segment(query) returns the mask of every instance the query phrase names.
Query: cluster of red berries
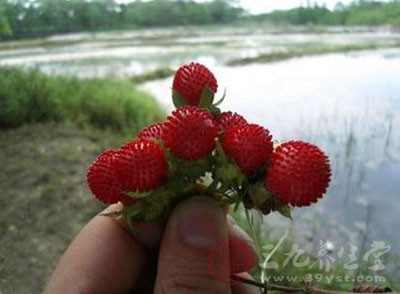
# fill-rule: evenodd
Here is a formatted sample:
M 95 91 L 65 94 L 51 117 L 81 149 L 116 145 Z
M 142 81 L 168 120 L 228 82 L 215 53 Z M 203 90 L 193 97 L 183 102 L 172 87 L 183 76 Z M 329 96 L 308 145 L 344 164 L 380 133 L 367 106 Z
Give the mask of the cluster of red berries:
M 141 131 L 137 137 L 117 150 L 106 151 L 98 157 L 90 167 L 87 174 L 88 184 L 95 197 L 106 203 L 124 202 L 127 216 L 145 220 L 150 220 L 159 217 L 180 199 L 201 193 L 208 195 L 228 204 L 243 202 L 247 208 L 254 208 L 266 213 L 291 206 L 307 206 L 315 202 L 325 193 L 329 183 L 331 174 L 328 157 L 316 146 L 302 141 L 289 141 L 274 147 L 270 132 L 262 126 L 247 122 L 243 116 L 232 112 L 221 112 L 213 102 L 218 86 L 213 73 L 201 64 L 191 63 L 178 69 L 173 80 L 173 100 L 177 109 L 170 114 L 165 122 L 153 124 Z

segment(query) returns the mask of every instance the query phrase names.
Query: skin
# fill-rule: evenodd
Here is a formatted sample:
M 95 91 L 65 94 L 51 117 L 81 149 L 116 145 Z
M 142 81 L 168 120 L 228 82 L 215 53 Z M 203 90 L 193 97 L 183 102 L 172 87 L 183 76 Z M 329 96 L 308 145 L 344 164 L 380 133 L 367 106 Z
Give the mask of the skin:
M 154 293 L 158 294 L 165 293 L 239 293 L 243 294 L 260 293 L 257 288 L 241 283 L 229 284 L 229 266 L 224 264 L 228 268 L 222 271 L 227 276 L 215 278 L 208 268 L 207 258 L 211 250 L 219 244 L 225 246 L 221 254 L 229 260 L 229 240 L 235 239 L 240 241 L 252 251 L 255 257 L 254 248 L 250 239 L 215 202 L 207 197 L 194 197 L 179 205 L 171 214 L 166 224 L 151 223 L 137 225 L 140 234 L 134 236 L 127 228 L 125 223 L 112 218 L 99 215 L 93 218 L 80 232 L 61 258 L 49 281 L 44 293 L 48 294 L 55 293 Z M 255 264 L 251 263 L 238 268 L 242 277 L 251 278 L 247 273 Z M 105 212 L 114 211 L 121 208 L 120 203 L 109 207 Z

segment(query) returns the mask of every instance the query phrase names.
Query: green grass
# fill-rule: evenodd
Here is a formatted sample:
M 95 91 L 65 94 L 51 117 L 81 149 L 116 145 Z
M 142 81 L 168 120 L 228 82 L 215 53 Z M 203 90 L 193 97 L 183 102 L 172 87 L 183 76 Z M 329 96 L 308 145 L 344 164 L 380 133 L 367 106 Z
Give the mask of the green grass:
M 129 138 L 134 137 L 138 131 L 150 123 L 165 119 L 165 113 L 153 98 L 147 94 L 136 89 L 132 82 L 127 80 L 81 80 L 65 77 L 50 77 L 36 71 L 11 68 L 0 68 L 0 161 L 3 169 L 0 175 L 0 204 L 1 208 L 0 213 L 0 293 L 40 293 L 59 258 L 82 226 L 105 206 L 94 200 L 86 184 L 86 171 L 91 162 L 103 151 L 110 148 L 117 148 Z
M 171 76 L 176 72 L 170 68 L 164 67 L 163 68 L 159 68 L 142 74 L 134 75 L 136 76 L 131 77 L 131 81 L 136 84 L 144 83 L 145 82 L 159 79 L 166 78 Z
M 63 77 L 50 77 L 35 70 L 25 70 L 14 68 L 0 68 L 0 127 L 6 128 L 15 127 L 25 124 L 44 122 L 70 122 L 81 126 L 88 125 L 103 129 L 109 129 L 123 133 L 135 134 L 144 126 L 150 123 L 164 119 L 165 114 L 153 97 L 144 92 L 140 91 L 128 81 L 108 79 L 78 80 L 77 78 Z

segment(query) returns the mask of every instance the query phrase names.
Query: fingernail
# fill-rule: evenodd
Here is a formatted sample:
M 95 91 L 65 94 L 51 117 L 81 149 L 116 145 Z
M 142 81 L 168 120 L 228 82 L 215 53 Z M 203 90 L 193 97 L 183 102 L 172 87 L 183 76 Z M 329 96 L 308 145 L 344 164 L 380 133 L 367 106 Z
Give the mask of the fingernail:
M 217 204 L 215 201 L 205 196 L 198 196 L 190 199 L 177 208 L 178 231 L 183 243 L 191 248 L 206 249 L 211 249 L 220 241 L 228 237 L 228 230 L 225 216 L 222 209 Z
M 123 207 L 122 203 L 118 202 L 118 203 L 113 204 L 104 209 L 103 211 L 98 214 L 101 216 L 113 216 L 114 214 L 116 215 L 121 212 L 121 211 Z

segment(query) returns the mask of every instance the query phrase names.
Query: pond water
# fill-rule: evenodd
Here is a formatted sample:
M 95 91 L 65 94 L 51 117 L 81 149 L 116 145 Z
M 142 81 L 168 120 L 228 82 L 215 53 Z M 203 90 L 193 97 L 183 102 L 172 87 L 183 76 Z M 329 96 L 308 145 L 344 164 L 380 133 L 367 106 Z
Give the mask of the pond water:
M 268 32 L 259 28 L 233 29 L 210 29 L 178 28 L 174 30 L 153 30 L 136 32 L 92 34 L 83 34 L 49 38 L 45 43 L 26 48 L 0 51 L 0 65 L 13 65 L 35 67 L 50 74 L 67 74 L 81 77 L 128 76 L 167 66 L 175 68 L 180 64 L 192 61 L 203 62 L 214 71 L 219 81 L 219 96 L 227 89 L 227 97 L 222 105 L 222 109 L 235 111 L 243 115 L 251 122 L 258 123 L 270 129 L 276 140 L 307 140 L 322 147 L 328 154 L 331 160 L 333 171 L 332 183 L 326 196 L 316 205 L 310 209 L 296 209 L 294 213 L 294 224 L 276 215 L 268 216 L 268 230 L 279 237 L 288 228 L 298 235 L 307 231 L 305 238 L 318 246 L 319 239 L 330 240 L 338 247 L 351 243 L 358 247 L 366 236 L 366 247 L 374 240 L 388 242 L 392 247 L 392 253 L 400 254 L 400 235 L 398 231 L 400 204 L 399 198 L 400 194 L 400 49 L 388 49 L 298 58 L 280 62 L 232 67 L 225 66 L 225 62 L 233 58 L 254 56 L 274 50 L 287 50 L 315 45 L 365 43 L 389 44 L 400 39 L 400 34 L 387 31 L 327 32 L 317 34 L 294 32 L 289 34 Z M 153 93 L 166 108 L 172 109 L 170 98 L 171 78 L 145 83 L 141 87 Z

